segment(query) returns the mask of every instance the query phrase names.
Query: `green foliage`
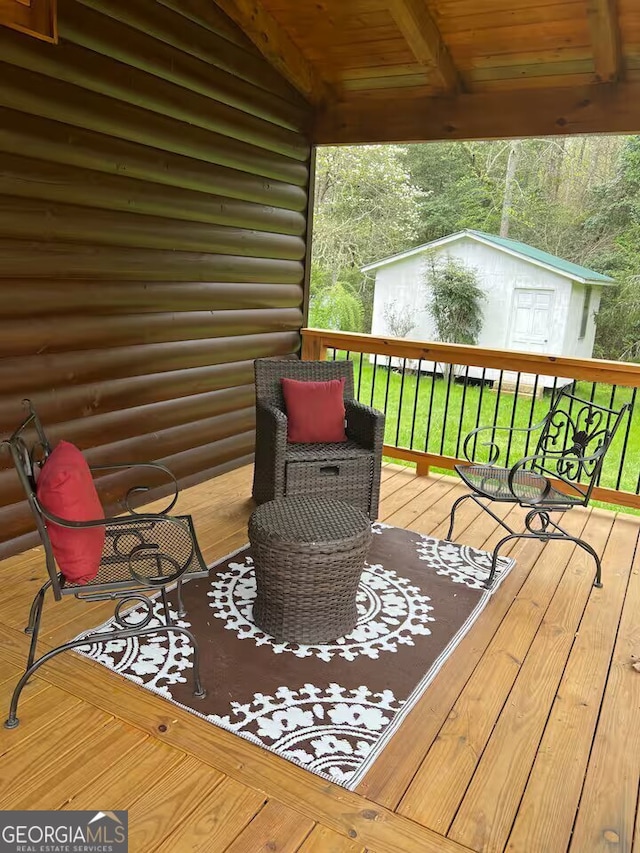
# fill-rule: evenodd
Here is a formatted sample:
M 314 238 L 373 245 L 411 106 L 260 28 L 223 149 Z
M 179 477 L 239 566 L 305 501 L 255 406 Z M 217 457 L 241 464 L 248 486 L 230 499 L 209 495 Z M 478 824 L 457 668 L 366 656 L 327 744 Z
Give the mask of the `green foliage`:
M 404 159 L 412 180 L 423 194 L 419 202 L 420 210 L 419 242 L 428 242 L 466 228 L 474 228 L 491 232 L 496 231 L 499 225 L 499 208 L 494 186 L 479 163 L 477 153 L 473 143 L 429 143 L 409 146 L 405 149 Z
M 359 330 L 370 329 L 373 291 L 373 279 L 362 274 L 359 268 L 381 257 L 394 254 L 414 243 L 419 221 L 418 201 L 421 194 L 413 185 L 402 159 L 403 149 L 397 146 L 370 146 L 360 147 L 320 148 L 317 154 L 310 317 L 329 317 L 333 323 L 357 323 L 352 300 L 356 299 L 360 306 Z M 331 312 L 327 306 L 327 288 L 335 287 L 339 281 L 342 285 L 333 294 L 343 301 L 339 311 Z M 354 329 L 353 325 L 338 325 L 331 328 Z
M 483 317 L 481 304 L 485 297 L 478 285 L 476 272 L 456 259 L 450 258 L 438 262 L 431 258 L 428 262 L 425 279 L 429 294 L 426 308 L 434 321 L 439 340 L 443 342 L 466 344 L 476 344 L 481 330 Z
M 604 292 L 597 318 L 597 335 L 593 356 L 626 361 L 640 361 L 640 285 L 636 276 L 624 280 L 620 285 Z
M 369 330 L 373 298 L 373 277 L 360 274 L 361 266 L 469 227 L 498 234 L 502 222 L 510 237 L 615 277 L 617 288 L 606 289 L 598 317 L 595 355 L 608 358 L 640 358 L 640 136 L 625 137 L 563 137 L 509 141 L 437 143 L 391 146 L 324 148 L 318 151 L 313 251 L 311 320 L 322 317 L 335 327 Z M 509 175 L 508 163 L 515 146 L 517 151 L 516 166 Z M 327 305 L 331 297 L 341 303 L 332 311 Z M 353 312 L 356 299 L 361 313 Z
M 309 309 L 309 325 L 318 328 L 347 331 L 361 332 L 363 315 L 362 306 L 358 298 L 347 285 L 341 282 L 330 283 L 323 287 L 317 287 L 312 291 Z

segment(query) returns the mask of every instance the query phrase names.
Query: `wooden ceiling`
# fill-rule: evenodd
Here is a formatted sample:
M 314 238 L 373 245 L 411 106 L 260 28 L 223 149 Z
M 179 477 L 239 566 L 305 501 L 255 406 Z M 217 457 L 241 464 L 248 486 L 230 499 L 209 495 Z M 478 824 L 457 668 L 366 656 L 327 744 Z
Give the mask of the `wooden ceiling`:
M 640 0 L 216 0 L 270 60 L 317 109 L 315 140 L 319 143 L 348 143 L 521 136 L 589 132 L 631 132 L 640 130 Z

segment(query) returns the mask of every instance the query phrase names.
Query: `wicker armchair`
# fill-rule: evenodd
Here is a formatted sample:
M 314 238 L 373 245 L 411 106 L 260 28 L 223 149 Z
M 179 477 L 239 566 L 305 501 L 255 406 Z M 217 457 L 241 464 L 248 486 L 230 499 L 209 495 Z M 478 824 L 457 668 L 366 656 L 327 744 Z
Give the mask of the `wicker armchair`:
M 334 498 L 348 502 L 366 512 L 373 521 L 377 518 L 379 498 L 381 461 L 385 418 L 384 414 L 354 399 L 353 364 L 349 361 L 301 361 L 290 359 L 256 359 L 255 364 L 256 402 L 256 439 L 253 496 L 258 504 L 280 497 L 299 495 Z M 304 381 L 323 381 L 345 378 L 344 393 L 347 441 L 339 443 L 297 444 L 287 442 L 287 420 L 281 382 L 286 377 Z

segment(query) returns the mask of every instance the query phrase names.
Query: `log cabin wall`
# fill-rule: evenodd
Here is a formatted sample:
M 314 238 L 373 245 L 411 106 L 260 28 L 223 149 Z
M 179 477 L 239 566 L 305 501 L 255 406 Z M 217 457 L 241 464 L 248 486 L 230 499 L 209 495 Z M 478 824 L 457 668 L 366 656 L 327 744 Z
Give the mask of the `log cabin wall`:
M 7 436 L 22 418 L 22 398 L 32 398 L 51 437 L 75 441 L 93 464 L 157 459 L 172 469 L 184 487 L 251 460 L 254 441 L 253 358 L 297 352 L 301 328 L 310 147 L 306 132 L 310 112 L 301 97 L 272 69 L 232 22 L 209 0 L 59 0 L 59 44 L 53 46 L 0 26 L 0 435 Z M 37 543 L 29 512 L 6 453 L 0 461 L 0 558 Z M 114 476 L 98 481 L 105 504 L 112 509 L 126 482 Z

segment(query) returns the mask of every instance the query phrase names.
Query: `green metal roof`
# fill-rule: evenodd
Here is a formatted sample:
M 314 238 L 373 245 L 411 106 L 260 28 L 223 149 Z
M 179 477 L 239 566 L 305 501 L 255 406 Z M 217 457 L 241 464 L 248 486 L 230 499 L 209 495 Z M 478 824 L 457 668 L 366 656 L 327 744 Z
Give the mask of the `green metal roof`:
M 512 251 L 536 261 L 557 269 L 565 274 L 592 282 L 613 283 L 614 279 L 590 269 L 563 259 L 521 242 L 471 229 L 467 229 L 466 233 L 475 235 L 498 246 Z

